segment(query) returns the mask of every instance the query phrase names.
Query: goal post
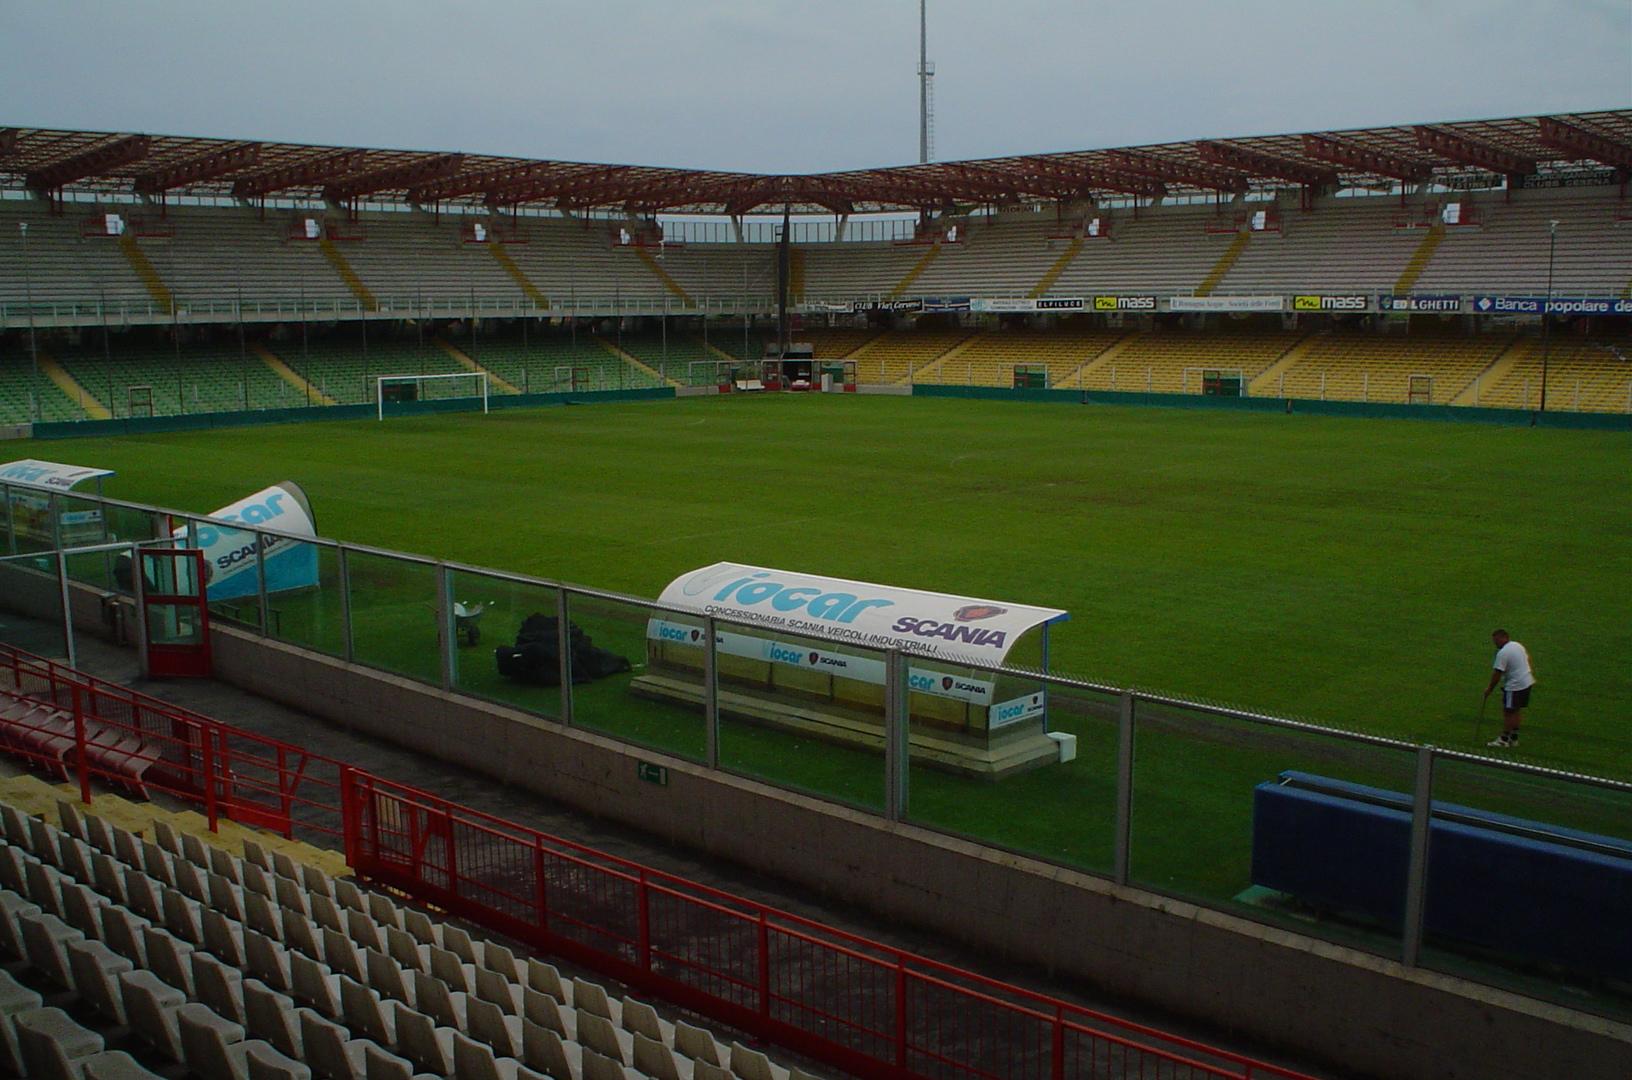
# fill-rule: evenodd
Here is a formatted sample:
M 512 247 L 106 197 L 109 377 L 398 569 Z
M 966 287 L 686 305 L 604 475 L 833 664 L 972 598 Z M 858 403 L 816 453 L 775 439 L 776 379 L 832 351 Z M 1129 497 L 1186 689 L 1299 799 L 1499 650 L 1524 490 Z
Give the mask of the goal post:
M 1207 396 L 1228 396 L 1232 397 L 1247 396 L 1247 382 L 1242 368 L 1187 367 L 1183 370 L 1180 393 L 1191 393 L 1191 379 L 1195 379 L 1195 393 Z
M 444 374 L 381 375 L 376 377 L 377 420 L 384 421 L 387 403 L 397 404 L 424 401 L 445 401 L 466 398 L 480 401 L 481 411 L 485 414 L 489 412 L 489 379 L 487 371 Z

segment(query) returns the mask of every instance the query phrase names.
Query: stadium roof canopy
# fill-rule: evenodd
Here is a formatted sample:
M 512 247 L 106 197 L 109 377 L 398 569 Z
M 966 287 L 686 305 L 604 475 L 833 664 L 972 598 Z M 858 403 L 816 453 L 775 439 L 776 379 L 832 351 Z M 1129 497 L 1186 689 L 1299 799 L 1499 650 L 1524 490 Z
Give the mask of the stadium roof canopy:
M 163 197 L 174 195 L 245 199 L 321 197 L 336 203 L 401 202 L 430 206 L 543 207 L 679 213 L 739 214 L 792 207 L 796 212 L 853 213 L 1121 196 L 1228 194 L 1267 188 L 1389 187 L 1402 182 L 1444 182 L 1595 165 L 1616 169 L 1623 183 L 1632 173 L 1632 109 L 1196 141 L 800 175 L 772 175 L 631 165 L 610 165 L 430 151 L 384 150 L 173 136 L 0 127 L 0 184 L 52 196 L 73 192 Z

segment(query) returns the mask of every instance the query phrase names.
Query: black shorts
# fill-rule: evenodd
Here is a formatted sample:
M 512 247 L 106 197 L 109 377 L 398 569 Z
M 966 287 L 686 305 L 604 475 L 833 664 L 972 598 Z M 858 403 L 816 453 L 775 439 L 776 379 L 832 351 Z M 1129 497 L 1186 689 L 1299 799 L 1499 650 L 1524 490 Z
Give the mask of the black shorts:
M 1503 690 L 1503 710 L 1522 710 L 1528 706 L 1532 687 L 1527 687 L 1519 690 Z

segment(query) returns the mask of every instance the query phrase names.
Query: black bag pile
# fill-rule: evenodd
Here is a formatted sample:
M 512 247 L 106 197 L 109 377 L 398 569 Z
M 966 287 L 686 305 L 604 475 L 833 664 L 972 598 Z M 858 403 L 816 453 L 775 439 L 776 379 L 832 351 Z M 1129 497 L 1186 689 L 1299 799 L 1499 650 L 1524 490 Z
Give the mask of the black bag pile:
M 501 675 L 518 682 L 544 686 L 558 686 L 560 681 L 559 629 L 557 617 L 536 613 L 526 617 L 517 634 L 514 646 L 500 646 L 495 649 L 496 666 Z M 631 671 L 630 660 L 596 646 L 577 624 L 568 623 L 573 683 L 586 682 L 612 674 Z

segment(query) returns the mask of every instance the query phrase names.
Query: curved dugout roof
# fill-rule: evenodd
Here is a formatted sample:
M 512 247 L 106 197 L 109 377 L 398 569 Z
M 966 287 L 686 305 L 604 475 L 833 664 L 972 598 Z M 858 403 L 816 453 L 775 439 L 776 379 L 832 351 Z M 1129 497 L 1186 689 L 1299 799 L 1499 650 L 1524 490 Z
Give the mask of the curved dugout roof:
M 1632 175 L 1632 109 L 1217 139 L 800 175 L 780 175 L 559 161 L 437 151 L 355 148 L 178 136 L 0 127 L 0 184 L 49 196 L 68 191 L 162 197 L 170 194 L 253 200 L 270 196 L 324 198 L 343 205 L 361 200 L 500 209 L 522 206 L 679 213 L 739 214 L 791 206 L 795 211 L 845 214 L 889 210 L 933 210 L 972 205 L 1071 200 L 1107 195 L 1161 196 L 1291 187 L 1368 187 L 1486 175 L 1525 176 L 1590 164 L 1616 169 L 1623 183 Z

